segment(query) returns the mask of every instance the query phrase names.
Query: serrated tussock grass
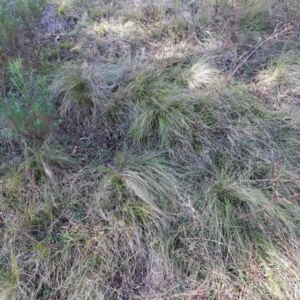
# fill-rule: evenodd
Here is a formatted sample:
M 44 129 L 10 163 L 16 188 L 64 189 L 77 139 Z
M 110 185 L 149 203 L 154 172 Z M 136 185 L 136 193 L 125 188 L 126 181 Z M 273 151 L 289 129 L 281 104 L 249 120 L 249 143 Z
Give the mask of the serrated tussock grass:
M 175 94 L 176 86 L 173 86 L 173 90 L 171 94 L 164 97 L 160 97 L 156 99 L 154 97 L 149 99 L 146 103 L 136 104 L 134 108 L 134 120 L 130 129 L 133 138 L 136 144 L 156 144 L 168 148 L 172 147 L 172 142 L 175 143 L 185 144 L 191 143 L 191 138 L 189 138 L 189 133 L 192 132 L 193 120 L 196 116 L 193 116 L 193 107 L 195 100 L 193 95 L 189 95 L 187 90 L 186 93 L 181 91 L 182 94 Z
M 64 1 L 57 4 L 57 16 L 73 22 L 60 33 L 47 35 L 40 26 L 30 38 L 41 48 L 60 48 L 59 65 L 37 52 L 35 57 L 25 50 L 21 58 L 16 58 L 21 26 L 11 29 L 9 3 L 0 0 L 0 18 L 4 23 L 0 30 L 0 57 L 11 58 L 0 69 L 2 75 L 0 109 L 0 298 L 7 299 L 249 299 L 299 299 L 300 178 L 299 73 L 298 45 L 299 2 L 291 0 L 284 3 L 276 1 L 134 1 Z M 15 1 L 28 8 L 18 21 L 33 26 L 42 10 L 41 2 Z M 11 35 L 12 44 L 8 48 L 7 43 Z M 36 11 L 31 17 L 27 11 Z
M 154 153 L 134 154 L 126 151 L 116 154 L 116 158 L 108 162 L 104 166 L 100 165 L 96 170 L 100 179 L 99 184 L 100 191 L 96 195 L 96 199 L 100 200 L 102 196 L 108 197 L 108 199 L 112 198 L 116 201 L 121 203 L 129 200 L 134 201 L 134 199 L 145 203 L 154 210 L 158 211 L 163 211 L 167 214 L 172 212 L 172 207 L 175 207 L 182 201 L 179 189 L 180 188 L 178 179 L 180 175 L 164 158 Z
M 74 64 L 63 67 L 56 76 L 50 88 L 52 97 L 60 102 L 60 111 L 61 115 L 66 116 L 78 122 L 86 125 L 91 124 L 95 124 L 95 122 L 99 122 L 100 117 L 105 111 L 113 91 L 120 82 L 124 73 L 122 66 L 107 64 L 91 65 L 87 64 L 79 65 Z

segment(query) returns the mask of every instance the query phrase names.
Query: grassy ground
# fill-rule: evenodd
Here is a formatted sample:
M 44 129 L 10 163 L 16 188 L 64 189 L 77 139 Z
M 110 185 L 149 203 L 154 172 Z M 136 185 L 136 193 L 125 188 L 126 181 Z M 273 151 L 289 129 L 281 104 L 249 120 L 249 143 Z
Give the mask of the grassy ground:
M 18 0 L 11 2 L 0 0 L 0 218 L 0 299 L 77 299 L 265 299 L 300 299 L 300 158 L 300 3 L 296 0 L 279 1 L 275 0 L 195 0 L 189 1 L 167 0 L 88 1 L 66 0 Z

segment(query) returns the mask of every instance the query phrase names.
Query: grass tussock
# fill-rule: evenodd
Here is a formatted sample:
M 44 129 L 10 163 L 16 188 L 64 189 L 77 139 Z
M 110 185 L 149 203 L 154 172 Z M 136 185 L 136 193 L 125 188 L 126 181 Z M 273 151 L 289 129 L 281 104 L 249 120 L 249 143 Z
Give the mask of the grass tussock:
M 123 74 L 123 70 L 118 66 L 110 64 L 103 64 L 99 65 L 84 65 L 80 66 L 76 65 L 70 65 L 63 68 L 56 76 L 56 78 L 50 87 L 53 99 L 61 99 L 60 108 L 61 115 L 69 117 L 69 118 L 85 124 L 89 123 L 93 124 L 98 121 L 108 105 L 109 99 L 112 95 L 113 91 L 119 83 Z
M 300 194 L 299 31 L 300 14 L 298 1 L 149 1 L 50 1 L 20 0 L 13 2 L 0 1 L 0 83 L 0 299 L 76 300 L 81 299 L 261 299 L 299 299 Z

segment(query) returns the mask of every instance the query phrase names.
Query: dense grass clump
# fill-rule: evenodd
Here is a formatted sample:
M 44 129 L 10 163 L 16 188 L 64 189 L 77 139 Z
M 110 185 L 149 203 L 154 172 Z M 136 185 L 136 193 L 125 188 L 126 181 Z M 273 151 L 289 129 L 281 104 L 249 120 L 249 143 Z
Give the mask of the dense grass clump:
M 113 91 L 120 82 L 124 72 L 121 66 L 105 63 L 107 64 L 93 65 L 89 66 L 85 65 L 81 66 L 71 65 L 65 67 L 56 75 L 56 79 L 51 86 L 52 97 L 56 99 L 60 97 L 62 98 L 60 108 L 61 114 L 84 124 L 92 123 L 93 124 L 99 120 L 101 114 L 103 114 L 108 106 L 109 99 L 112 95 Z
M 298 1 L 211 1 L 207 0 L 187 1 L 66 1 L 0 0 L 0 103 L 0 299 L 47 299 L 52 300 L 103 299 L 261 299 L 298 299 L 300 294 L 300 208 L 300 115 L 299 104 L 300 82 L 299 41 L 300 7 Z

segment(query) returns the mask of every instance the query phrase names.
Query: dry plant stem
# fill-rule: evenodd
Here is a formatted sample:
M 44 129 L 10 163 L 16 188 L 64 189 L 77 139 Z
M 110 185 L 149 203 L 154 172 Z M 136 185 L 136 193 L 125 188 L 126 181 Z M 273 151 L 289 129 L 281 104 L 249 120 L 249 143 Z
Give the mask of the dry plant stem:
M 169 296 L 166 298 L 158 298 L 158 300 L 161 299 L 161 300 L 166 299 L 170 299 L 177 298 L 190 300 L 197 299 L 204 299 L 207 297 L 207 293 L 204 287 L 202 286 L 201 286 L 197 288 L 198 289 L 194 291 L 189 293 L 182 293 L 176 294 Z
M 245 288 L 245 284 L 243 284 L 242 288 L 239 295 L 239 300 L 240 300 L 244 299 L 242 298 L 243 296 L 243 292 Z
M 271 179 L 272 187 L 272 192 L 271 201 L 265 206 L 258 210 L 254 212 L 243 216 L 237 219 L 237 220 L 241 219 L 245 219 L 249 217 L 257 214 L 263 211 L 267 208 L 271 206 L 275 201 L 280 200 L 280 198 L 276 197 L 277 190 L 278 184 L 280 180 L 282 175 L 279 174 L 280 168 L 280 160 L 278 160 L 274 168 L 274 175 L 272 181 Z
M 293 299 L 300 293 L 297 231 L 299 223 L 299 186 L 300 128 L 298 110 L 299 65 L 294 27 L 290 21 L 296 12 L 296 0 L 287 0 L 291 7 L 274 0 L 234 1 L 225 0 L 201 1 L 175 1 L 160 1 L 157 6 L 149 0 L 144 0 L 141 7 L 127 8 L 126 1 L 118 1 L 119 8 L 102 1 L 83 1 L 59 8 L 59 18 L 72 18 L 64 33 L 43 35 L 44 28 L 37 27 L 38 33 L 30 37 L 36 45 L 28 45 L 30 27 L 26 32 L 24 60 L 29 60 L 25 70 L 35 66 L 33 49 L 37 49 L 40 70 L 19 76 L 17 63 L 13 70 L 18 76 L 13 77 L 21 92 L 11 89 L 8 70 L 0 68 L 0 89 L 3 84 L 3 110 L 0 102 L 0 223 L 0 298 L 17 299 L 159 299 L 163 300 L 238 299 Z M 26 100 L 20 104 L 26 115 L 18 122 L 23 113 L 5 114 L 14 120 L 2 120 L 2 113 L 10 108 L 6 97 L 11 90 L 14 97 L 9 99 L 19 104 L 19 94 Z M 202 60 L 194 61 L 199 56 L 207 57 L 220 39 L 223 43 L 218 50 L 219 62 L 214 67 Z M 231 34 L 236 31 L 251 39 L 250 46 L 238 53 L 247 41 L 235 42 Z M 284 105 L 283 110 L 276 113 L 270 103 L 279 99 Z M 72 21 L 74 10 L 80 19 L 88 5 L 88 15 L 77 23 Z M 38 3 L 46 0 L 18 0 L 14 3 Z M 59 48 L 54 37 L 66 33 Z M 203 32 L 211 20 L 213 34 Z M 258 98 L 271 90 L 267 100 Z M 55 81 L 48 92 L 48 80 Z M 255 82 L 246 79 L 247 75 L 255 77 Z M 196 45 L 204 47 L 195 52 Z M 59 122 L 53 122 L 60 113 Z M 63 52 L 56 58 L 57 50 Z
M 270 36 L 264 40 L 253 49 L 242 62 L 238 64 L 238 65 L 226 79 L 225 82 L 228 82 L 236 73 L 260 47 L 267 42 L 272 39 L 282 35 L 287 32 L 293 28 L 293 26 L 289 24 L 282 30 L 278 32 L 277 30 L 278 24 L 277 26 L 271 36 Z M 238 60 L 242 59 L 242 57 L 244 57 L 248 51 L 241 55 L 241 56 Z
M 288 201 L 289 204 L 293 204 L 293 203 L 289 201 L 285 198 L 276 198 L 276 200 L 280 200 L 286 202 Z M 298 193 L 293 195 L 292 195 L 287 198 L 292 198 L 300 196 L 300 193 Z
M 289 24 L 288 26 L 287 26 L 282 30 L 278 32 L 276 27 L 274 31 L 271 36 L 270 36 L 257 45 L 247 56 L 241 63 L 239 63 L 237 67 L 227 76 L 221 80 L 220 85 L 216 85 L 218 86 L 208 94 L 207 97 L 209 97 L 213 95 L 219 91 L 219 90 L 224 88 L 224 87 L 237 72 L 248 60 L 261 46 L 272 39 L 282 35 L 287 32 L 293 28 L 293 26 Z M 246 52 L 242 54 L 238 60 L 238 61 L 242 59 L 249 51 L 246 51 Z M 196 120 L 199 121 L 200 117 Z

